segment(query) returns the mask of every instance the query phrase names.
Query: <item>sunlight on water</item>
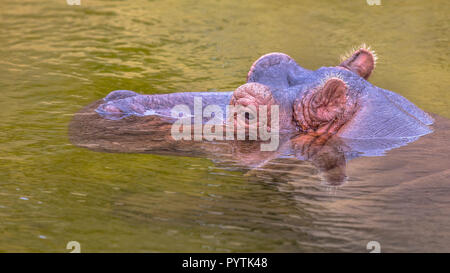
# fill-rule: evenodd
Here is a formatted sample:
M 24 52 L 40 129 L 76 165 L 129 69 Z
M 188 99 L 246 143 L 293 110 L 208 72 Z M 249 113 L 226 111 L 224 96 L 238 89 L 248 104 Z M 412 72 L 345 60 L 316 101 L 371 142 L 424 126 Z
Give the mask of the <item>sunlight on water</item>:
M 449 212 L 450 174 L 448 170 L 450 101 L 449 92 L 449 6 L 447 1 L 382 1 L 382 6 L 370 6 L 364 1 L 158 1 L 105 1 L 81 0 L 81 6 L 68 6 L 65 0 L 40 1 L 28 0 L 2 2 L 0 42 L 0 80 L 2 84 L 0 147 L 0 252 L 68 252 L 65 247 L 69 241 L 80 241 L 82 251 L 169 252 L 194 251 L 210 252 L 221 251 L 366 251 L 367 241 L 380 241 L 382 251 L 450 251 L 449 230 L 442 227 L 450 225 Z M 105 96 L 112 90 L 125 89 L 147 94 L 189 91 L 230 91 L 244 83 L 249 67 L 262 54 L 278 51 L 288 54 L 308 70 L 338 64 L 339 56 L 362 42 L 370 44 L 378 53 L 380 60 L 370 81 L 375 85 L 401 94 L 426 111 L 438 114 L 436 133 L 408 146 L 388 152 L 387 156 L 359 158 L 347 163 L 348 182 L 339 188 L 324 186 L 315 166 L 307 162 L 295 166 L 281 159 L 259 171 L 248 171 L 224 167 L 206 158 L 127 153 L 103 153 L 77 147 L 69 142 L 68 125 L 74 114 L 83 107 Z

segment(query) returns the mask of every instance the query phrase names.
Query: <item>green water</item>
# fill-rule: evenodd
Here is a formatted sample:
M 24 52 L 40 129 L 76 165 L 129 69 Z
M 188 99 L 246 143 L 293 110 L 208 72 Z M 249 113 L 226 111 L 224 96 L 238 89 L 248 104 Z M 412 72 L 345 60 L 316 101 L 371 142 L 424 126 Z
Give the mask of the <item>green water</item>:
M 449 34 L 450 10 L 448 1 L 382 1 L 382 6 L 369 6 L 365 0 L 339 1 L 105 1 L 81 0 L 81 6 L 68 6 L 65 0 L 29 1 L 1 1 L 0 62 L 0 252 L 66 252 L 67 241 L 79 241 L 83 252 L 170 252 L 193 251 L 209 252 L 262 251 L 366 251 L 366 242 L 379 240 L 383 251 L 450 251 L 448 200 L 448 158 L 439 155 L 448 144 L 444 138 L 441 152 L 427 154 L 427 162 L 441 162 L 427 165 L 419 163 L 426 149 L 405 149 L 382 158 L 362 158 L 349 163 L 349 181 L 338 189 L 324 186 L 312 167 L 305 164 L 297 178 L 250 176 L 241 172 L 220 168 L 207 158 L 93 152 L 73 145 L 68 140 L 68 124 L 75 112 L 113 90 L 126 89 L 148 94 L 186 91 L 231 90 L 244 83 L 250 65 L 262 54 L 277 51 L 287 53 L 308 70 L 338 64 L 339 56 L 355 45 L 366 42 L 376 50 L 380 59 L 370 81 L 376 85 L 399 93 L 426 111 L 450 118 L 449 75 Z M 422 177 L 429 177 L 430 190 L 420 184 Z M 408 187 L 400 181 L 414 181 Z

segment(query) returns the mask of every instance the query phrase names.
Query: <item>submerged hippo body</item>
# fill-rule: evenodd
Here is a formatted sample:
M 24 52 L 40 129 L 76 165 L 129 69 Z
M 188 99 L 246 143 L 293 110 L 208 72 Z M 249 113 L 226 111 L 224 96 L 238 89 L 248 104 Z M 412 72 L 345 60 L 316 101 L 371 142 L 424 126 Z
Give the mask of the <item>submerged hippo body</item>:
M 281 53 L 273 53 L 262 56 L 252 66 L 248 74 L 246 83 L 232 92 L 193 92 L 156 95 L 141 95 L 131 91 L 121 90 L 111 92 L 97 108 L 96 112 L 106 119 L 120 119 L 130 116 L 146 116 L 151 115 L 170 116 L 171 110 L 175 105 L 183 104 L 192 107 L 195 97 L 201 97 L 204 106 L 211 104 L 221 105 L 224 109 L 226 105 L 258 106 L 265 105 L 270 109 L 273 105 L 279 105 L 279 122 L 280 132 L 303 132 L 318 135 L 328 134 L 350 139 L 412 139 L 433 132 L 429 127 L 434 121 L 431 117 L 405 98 L 393 92 L 375 86 L 367 81 L 375 66 L 376 56 L 369 48 L 362 46 L 345 59 L 337 67 L 323 67 L 313 71 L 302 68 L 290 57 Z

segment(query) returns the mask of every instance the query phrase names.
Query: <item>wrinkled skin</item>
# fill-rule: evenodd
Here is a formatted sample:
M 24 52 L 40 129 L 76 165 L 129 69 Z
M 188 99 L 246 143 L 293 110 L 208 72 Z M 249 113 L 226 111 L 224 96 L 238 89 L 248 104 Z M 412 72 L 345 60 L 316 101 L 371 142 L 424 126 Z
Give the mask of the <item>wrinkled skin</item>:
M 119 119 L 130 116 L 141 116 L 152 115 L 169 116 L 173 106 L 183 104 L 193 107 L 193 97 L 202 97 L 203 106 L 214 104 L 224 107 L 228 104 L 247 106 L 252 105 L 257 106 L 266 105 L 270 111 L 272 105 L 279 105 L 280 132 L 303 132 L 319 135 L 337 135 L 344 138 L 365 139 L 394 138 L 412 138 L 431 133 L 429 126 L 434 122 L 430 116 L 400 95 L 373 85 L 367 81 L 375 66 L 376 58 L 371 50 L 362 46 L 336 67 L 323 67 L 313 71 L 302 68 L 290 57 L 281 53 L 273 53 L 262 56 L 251 67 L 247 77 L 247 83 L 239 87 L 233 92 L 194 92 L 157 95 L 141 95 L 131 91 L 121 90 L 111 92 L 96 110 L 99 114 L 108 119 Z

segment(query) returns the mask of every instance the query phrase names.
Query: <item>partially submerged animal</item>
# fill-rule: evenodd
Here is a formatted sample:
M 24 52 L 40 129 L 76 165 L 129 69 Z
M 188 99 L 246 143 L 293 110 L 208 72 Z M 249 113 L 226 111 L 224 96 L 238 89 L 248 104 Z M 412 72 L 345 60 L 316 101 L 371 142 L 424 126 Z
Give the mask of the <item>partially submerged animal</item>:
M 362 46 L 349 55 L 337 67 L 323 67 L 313 71 L 302 68 L 290 57 L 281 53 L 273 53 L 262 56 L 252 66 L 247 77 L 247 83 L 239 87 L 233 92 L 191 92 L 156 95 L 142 95 L 126 90 L 113 91 L 104 98 L 89 105 L 76 114 L 69 127 L 69 135 L 72 143 L 95 151 L 157 154 L 206 157 L 218 162 L 231 162 L 245 168 L 257 169 L 278 158 L 309 161 L 322 173 L 326 182 L 335 185 L 346 181 L 345 167 L 347 161 L 360 156 L 379 156 L 391 149 L 405 145 L 432 131 L 429 126 L 434 120 L 426 113 L 405 98 L 393 92 L 372 85 L 367 80 L 375 67 L 376 56 L 369 48 Z M 209 105 L 218 105 L 223 109 L 230 105 L 239 106 L 266 106 L 269 114 L 272 106 L 278 105 L 279 111 L 279 145 L 277 149 L 263 151 L 259 149 L 260 140 L 255 142 L 241 141 L 196 141 L 183 139 L 175 140 L 170 132 L 176 119 L 171 112 L 176 105 L 185 105 L 195 113 L 195 98 L 202 98 L 202 114 Z M 248 124 L 247 117 L 244 116 L 244 125 Z M 202 119 L 203 125 L 209 121 Z
M 270 53 L 259 58 L 251 67 L 247 77 L 247 83 L 239 87 L 233 92 L 192 92 L 157 95 L 141 95 L 132 91 L 124 90 L 113 91 L 104 98 L 104 103 L 98 106 L 96 112 L 108 119 L 119 119 L 130 116 L 140 116 L 153 115 L 170 116 L 171 109 L 176 105 L 184 104 L 192 108 L 195 97 L 200 97 L 205 106 L 212 104 L 224 107 L 228 105 L 240 106 L 267 106 L 269 114 L 272 106 L 277 105 L 279 110 L 279 128 L 281 133 L 297 131 L 307 133 L 337 135 L 344 138 L 357 139 L 414 138 L 433 132 L 428 126 L 433 123 L 433 119 L 427 114 L 405 98 L 393 92 L 375 86 L 367 81 L 376 65 L 376 54 L 364 45 L 343 59 L 339 65 L 334 67 L 322 67 L 314 71 L 302 68 L 288 55 L 281 53 Z

